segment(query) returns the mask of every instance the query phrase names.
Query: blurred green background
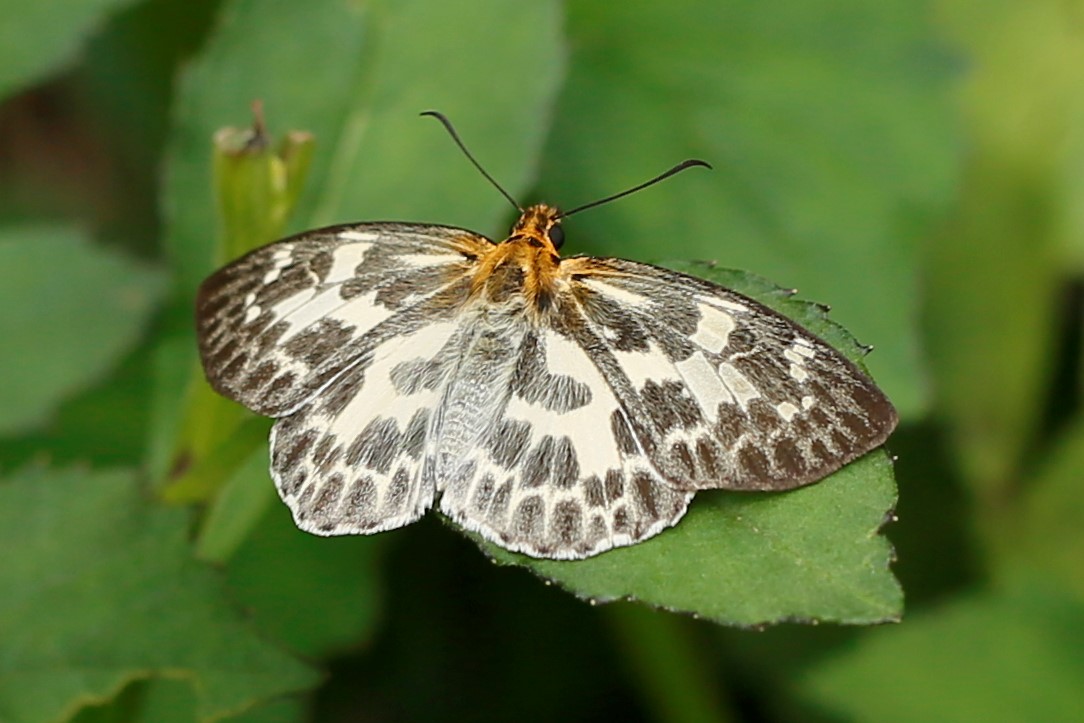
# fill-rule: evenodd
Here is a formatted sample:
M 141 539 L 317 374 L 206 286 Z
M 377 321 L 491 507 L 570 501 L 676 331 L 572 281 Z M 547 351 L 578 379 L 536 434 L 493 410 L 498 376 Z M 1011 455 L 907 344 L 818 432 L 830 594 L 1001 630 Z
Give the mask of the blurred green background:
M 1077 0 L 690 0 L 683 2 L 356 0 L 0 0 L 0 561 L 0 721 L 396 721 L 400 720 L 949 721 L 1084 720 L 1084 345 L 1084 2 Z M 213 170 L 213 133 L 250 124 L 252 100 L 262 100 L 270 134 L 312 133 L 309 173 L 283 233 L 335 222 L 401 219 L 461 225 L 500 238 L 514 214 L 421 110 L 445 111 L 487 169 L 519 198 L 574 206 L 631 186 L 689 156 L 714 164 L 568 222 L 566 251 L 653 260 L 713 260 L 799 289 L 801 298 L 832 304 L 831 318 L 876 350 L 864 360 L 902 414 L 891 443 L 899 500 L 885 529 L 907 604 L 899 624 L 815 624 L 896 619 L 900 602 L 877 528 L 894 501 L 886 463 L 799 492 L 752 501 L 734 518 L 775 521 L 790 568 L 749 533 L 722 546 L 674 552 L 686 572 L 708 579 L 723 613 L 684 603 L 680 615 L 633 603 L 591 604 L 521 569 L 496 565 L 436 516 L 377 538 L 321 539 L 296 532 L 266 473 L 266 425 L 215 399 L 200 385 L 190 311 L 196 285 L 228 254 Z M 744 503 L 718 493 L 696 500 L 688 530 Z M 566 563 L 538 571 L 585 596 L 593 581 L 574 580 Z M 863 558 L 850 566 L 817 558 L 844 527 L 838 554 Z M 810 585 L 841 594 L 823 613 Z M 662 542 L 643 554 L 669 566 Z M 616 572 L 657 570 L 640 562 Z

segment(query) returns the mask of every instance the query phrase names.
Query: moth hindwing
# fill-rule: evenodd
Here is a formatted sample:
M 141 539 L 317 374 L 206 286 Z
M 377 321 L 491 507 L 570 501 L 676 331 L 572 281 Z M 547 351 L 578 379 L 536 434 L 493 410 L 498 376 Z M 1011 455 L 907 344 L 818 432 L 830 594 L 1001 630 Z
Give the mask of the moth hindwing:
M 304 233 L 253 251 L 210 276 L 198 290 L 197 323 L 201 358 L 208 379 L 218 392 L 276 420 L 271 437 L 271 475 L 300 528 L 322 535 L 369 533 L 405 526 L 432 507 L 501 547 L 539 557 L 574 560 L 647 539 L 679 521 L 697 489 L 786 490 L 816 481 L 885 441 L 896 424 L 896 413 L 881 391 L 857 366 L 811 332 L 751 299 L 701 279 L 641 263 L 611 258 L 559 257 L 551 234 L 561 218 L 554 208 L 542 205 L 526 209 L 507 240 L 499 244 L 465 229 L 417 224 L 377 223 L 336 226 Z

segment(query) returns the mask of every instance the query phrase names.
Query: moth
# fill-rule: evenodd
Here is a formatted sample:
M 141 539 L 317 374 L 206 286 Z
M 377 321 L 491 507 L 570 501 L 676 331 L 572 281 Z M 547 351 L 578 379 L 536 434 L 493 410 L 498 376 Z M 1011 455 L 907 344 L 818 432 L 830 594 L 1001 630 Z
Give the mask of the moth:
M 403 527 L 434 507 L 463 527 L 509 550 L 541 558 L 579 559 L 647 539 L 680 521 L 697 489 L 781 491 L 815 482 L 884 442 L 898 421 L 892 404 L 862 370 L 814 334 L 750 298 L 701 279 L 635 261 L 584 256 L 560 257 L 563 219 L 575 212 L 631 193 L 701 161 L 689 161 L 636 188 L 564 213 L 544 203 L 523 209 L 508 238 L 498 243 L 469 230 L 447 226 L 389 222 L 346 224 L 311 230 L 257 249 L 210 275 L 197 291 L 198 346 L 207 379 L 218 392 L 275 421 L 271 436 L 271 476 L 300 528 L 319 535 L 368 534 Z M 446 118 L 429 111 L 441 121 L 474 165 L 515 205 L 519 206 L 475 161 Z

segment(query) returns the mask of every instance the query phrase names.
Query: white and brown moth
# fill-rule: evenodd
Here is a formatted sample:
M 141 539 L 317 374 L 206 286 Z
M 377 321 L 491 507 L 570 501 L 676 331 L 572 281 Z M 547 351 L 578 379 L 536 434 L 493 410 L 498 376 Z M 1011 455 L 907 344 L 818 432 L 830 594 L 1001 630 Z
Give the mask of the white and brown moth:
M 358 223 L 308 231 L 255 250 L 211 275 L 199 289 L 197 307 L 199 347 L 206 376 L 217 391 L 260 414 L 277 418 L 271 436 L 271 475 L 300 528 L 321 535 L 374 533 L 407 525 L 434 505 L 458 524 L 509 550 L 544 558 L 579 559 L 650 538 L 680 520 L 697 489 L 786 490 L 814 482 L 884 442 L 898 421 L 894 408 L 866 374 L 821 339 L 750 298 L 695 277 L 620 258 L 560 257 L 562 213 L 550 205 L 527 207 L 503 243 L 461 228 L 407 223 Z

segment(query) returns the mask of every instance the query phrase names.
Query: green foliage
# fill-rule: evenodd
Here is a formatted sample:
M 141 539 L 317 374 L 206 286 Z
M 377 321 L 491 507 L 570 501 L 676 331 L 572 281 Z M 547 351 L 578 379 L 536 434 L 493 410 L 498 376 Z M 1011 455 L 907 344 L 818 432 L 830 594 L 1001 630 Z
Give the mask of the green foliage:
M 117 254 L 90 245 L 84 235 L 74 228 L 54 225 L 0 225 L 0 306 L 8 310 L 0 319 L 0 337 L 6 341 L 0 357 L 0 435 L 42 425 L 61 399 L 97 381 L 132 344 L 144 325 L 162 286 L 160 277 L 151 270 Z M 28 298 L 39 298 L 32 314 L 21 313 Z M 56 259 L 64 259 L 64 264 L 58 267 Z
M 945 722 L 1038 720 L 1072 722 L 1084 717 L 1084 699 L 1079 688 L 1084 675 L 1084 625 L 1084 607 L 1079 600 L 1059 594 L 1029 589 L 1024 591 L 991 593 L 960 599 L 930 614 L 917 615 L 906 625 L 865 640 L 854 650 L 813 670 L 800 686 L 812 698 L 849 719 L 883 721 L 887 723 L 934 719 Z M 901 668 L 899 660 L 923 662 Z
M 130 681 L 151 676 L 182 677 L 190 680 L 196 691 L 196 711 L 201 720 L 211 719 L 242 710 L 256 701 L 313 685 L 317 674 L 260 638 L 233 609 L 212 572 L 192 560 L 187 539 L 188 513 L 152 504 L 141 495 L 133 475 L 121 472 L 54 471 L 27 471 L 5 479 L 0 487 L 0 547 L 20 553 L 7 556 L 0 570 L 0 633 L 5 651 L 0 667 L 0 713 L 14 723 L 56 719 L 74 712 L 80 705 L 105 700 Z
M 109 14 L 133 2 L 130 0 L 53 0 L 49 2 L 40 2 L 33 0 L 6 0 L 1 7 L 6 22 L 0 25 L 0 97 L 7 97 L 45 76 L 48 72 L 57 70 L 74 57 L 87 36 L 104 24 Z
M 7 1 L 0 31 L 0 494 L 0 720 L 108 722 L 403 719 L 643 719 L 1078 720 L 1084 712 L 1084 528 L 1081 310 L 1084 69 L 1080 0 L 776 1 L 604 2 L 596 0 L 375 0 Z M 742 291 L 804 324 L 868 368 L 899 408 L 904 425 L 885 451 L 876 451 L 817 484 L 786 494 L 701 493 L 676 527 L 643 544 L 579 562 L 538 561 L 475 543 L 432 518 L 378 537 L 326 539 L 298 533 L 267 476 L 267 422 L 214 395 L 200 377 L 191 318 L 195 287 L 221 261 L 284 234 L 338 221 L 409 220 L 461 225 L 500 238 L 514 212 L 470 166 L 425 109 L 446 112 L 481 162 L 517 198 L 574 206 L 622 190 L 689 156 L 713 163 L 622 201 L 568 219 L 566 251 L 655 260 Z M 252 101 L 262 101 L 267 136 L 252 144 Z

